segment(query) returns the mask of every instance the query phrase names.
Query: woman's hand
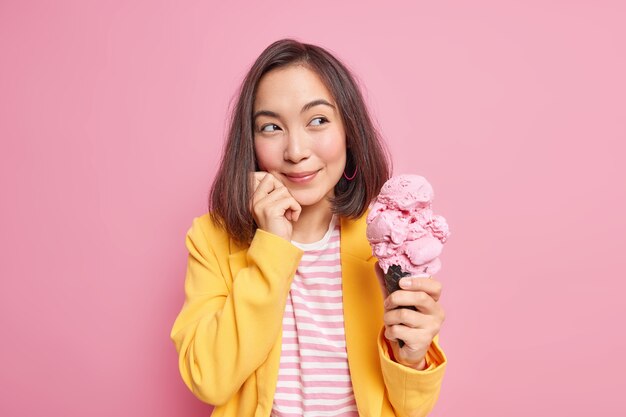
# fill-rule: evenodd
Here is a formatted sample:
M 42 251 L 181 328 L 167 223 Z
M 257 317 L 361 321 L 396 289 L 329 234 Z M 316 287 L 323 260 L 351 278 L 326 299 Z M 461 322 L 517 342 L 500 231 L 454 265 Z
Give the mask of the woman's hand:
M 293 228 L 292 222 L 297 222 L 301 212 L 301 207 L 289 192 L 286 186 L 270 173 L 261 171 L 259 172 L 254 172 L 251 177 L 253 193 L 251 199 L 250 206 L 255 222 L 260 229 L 279 236 L 291 242 Z
M 441 326 L 445 319 L 445 314 L 438 302 L 441 295 L 442 287 L 440 282 L 431 277 L 403 277 L 400 282 L 401 289 L 388 294 L 384 285 L 384 274 L 377 262 L 375 269 L 385 298 L 384 303 L 385 312 L 383 318 L 385 326 L 384 336 L 390 343 L 396 362 L 420 370 L 426 369 L 425 355 L 429 348 L 434 337 L 439 333 Z M 398 307 L 414 306 L 418 311 Z M 400 348 L 398 340 L 404 341 L 404 346 Z

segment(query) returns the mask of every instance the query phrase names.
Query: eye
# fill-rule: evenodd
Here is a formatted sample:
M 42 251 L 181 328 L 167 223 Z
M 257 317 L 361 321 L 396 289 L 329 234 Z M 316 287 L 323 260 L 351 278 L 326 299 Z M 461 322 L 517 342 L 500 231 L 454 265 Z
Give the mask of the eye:
M 276 124 L 267 124 L 263 126 L 262 126 L 259 131 L 262 132 L 274 132 L 275 130 L 273 129 L 274 127 L 280 129 Z M 269 127 L 273 127 L 272 128 L 271 130 L 265 129 Z
M 315 126 L 320 126 L 323 124 L 328 123 L 328 119 L 324 117 L 316 117 L 310 122 Z M 319 123 L 315 123 L 313 122 L 317 120 L 321 121 Z

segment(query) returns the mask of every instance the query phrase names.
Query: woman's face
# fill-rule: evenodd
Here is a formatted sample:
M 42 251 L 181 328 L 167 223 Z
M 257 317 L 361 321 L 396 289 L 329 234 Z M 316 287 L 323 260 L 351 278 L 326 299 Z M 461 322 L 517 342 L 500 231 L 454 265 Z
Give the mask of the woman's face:
M 346 161 L 346 140 L 344 128 L 338 108 L 330 93 L 316 73 L 300 65 L 271 70 L 261 78 L 253 108 L 254 141 L 256 157 L 261 170 L 269 172 L 279 179 L 289 190 L 298 203 L 303 206 L 311 206 L 324 200 L 328 196 L 333 196 L 334 187 L 340 179 L 344 170 Z

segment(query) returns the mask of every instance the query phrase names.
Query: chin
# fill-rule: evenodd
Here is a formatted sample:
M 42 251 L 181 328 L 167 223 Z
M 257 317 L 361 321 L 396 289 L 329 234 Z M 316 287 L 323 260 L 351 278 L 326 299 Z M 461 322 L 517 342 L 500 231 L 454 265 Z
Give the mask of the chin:
M 315 205 L 325 198 L 325 196 L 320 194 L 311 195 L 310 191 L 305 190 L 301 190 L 295 191 L 290 190 L 295 200 L 303 207 L 307 206 L 311 206 Z

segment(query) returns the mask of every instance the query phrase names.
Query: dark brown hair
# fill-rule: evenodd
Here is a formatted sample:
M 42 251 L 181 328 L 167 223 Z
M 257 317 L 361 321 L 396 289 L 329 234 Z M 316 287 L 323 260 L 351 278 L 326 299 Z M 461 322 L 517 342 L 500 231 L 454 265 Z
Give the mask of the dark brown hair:
M 359 88 L 349 69 L 330 53 L 321 47 L 300 42 L 293 39 L 281 39 L 268 46 L 257 59 L 247 74 L 238 92 L 238 98 L 231 114 L 228 136 L 221 162 L 209 196 L 209 208 L 212 219 L 229 233 L 238 243 L 250 242 L 257 227 L 249 207 L 249 200 L 253 192 L 250 188 L 249 173 L 259 170 L 254 149 L 254 136 L 252 114 L 258 86 L 262 76 L 273 69 L 298 64 L 305 66 L 317 74 L 331 93 L 337 104 L 344 126 L 347 150 L 345 172 L 349 177 L 357 169 L 356 176 L 351 182 L 342 177 L 335 187 L 335 195 L 331 202 L 333 212 L 341 216 L 357 218 L 364 214 L 369 204 L 376 196 L 391 173 L 391 162 L 381 140 L 380 134 L 373 124 Z

